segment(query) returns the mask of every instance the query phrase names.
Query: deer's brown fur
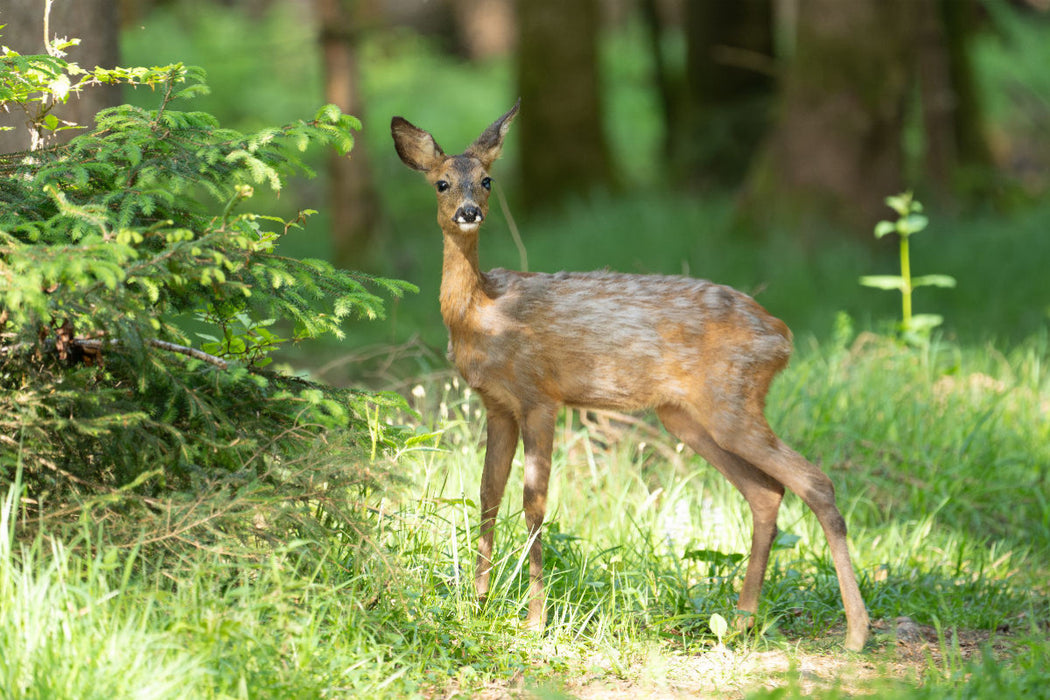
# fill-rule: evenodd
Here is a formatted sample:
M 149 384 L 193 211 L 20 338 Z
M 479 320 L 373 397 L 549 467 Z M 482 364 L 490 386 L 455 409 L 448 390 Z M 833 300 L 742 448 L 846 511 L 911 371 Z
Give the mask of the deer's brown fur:
M 439 306 L 450 336 L 449 356 L 468 384 L 480 394 L 487 411 L 487 445 L 481 487 L 481 524 L 475 585 L 481 599 L 489 589 L 494 524 L 519 438 L 525 442 L 523 507 L 530 535 L 529 554 L 531 594 L 527 623 L 537 630 L 546 625 L 540 533 L 545 511 L 556 415 L 560 405 L 628 410 L 654 409 L 666 428 L 707 460 L 740 490 L 751 508 L 754 523 L 750 558 L 739 599 L 739 609 L 754 614 L 776 530 L 776 517 L 785 487 L 798 494 L 815 513 L 829 541 L 848 621 L 847 648 L 862 649 L 868 635 L 868 616 L 854 576 L 847 545 L 845 522 L 835 504 L 833 484 L 821 470 L 782 443 L 765 420 L 765 398 L 773 378 L 787 364 L 791 350 L 791 331 L 747 295 L 728 287 L 689 277 L 590 272 L 528 273 L 497 269 L 482 273 L 478 261 L 478 232 L 486 213 L 490 184 L 488 171 L 501 150 L 503 139 L 518 108 L 517 103 L 460 155 L 447 156 L 428 133 L 395 116 L 390 127 L 399 156 L 410 167 L 422 172 L 438 193 L 438 220 L 445 241 Z

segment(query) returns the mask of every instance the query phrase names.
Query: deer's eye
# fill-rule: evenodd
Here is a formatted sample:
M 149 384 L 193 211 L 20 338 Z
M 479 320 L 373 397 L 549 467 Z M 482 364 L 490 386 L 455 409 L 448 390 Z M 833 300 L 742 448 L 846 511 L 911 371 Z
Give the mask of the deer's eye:
M 445 180 L 440 180 L 436 182 L 436 187 L 438 192 L 443 192 L 447 191 L 450 187 L 450 183 Z
M 491 190 L 492 180 L 490 177 L 486 177 L 481 180 L 481 184 L 483 188 L 487 190 Z

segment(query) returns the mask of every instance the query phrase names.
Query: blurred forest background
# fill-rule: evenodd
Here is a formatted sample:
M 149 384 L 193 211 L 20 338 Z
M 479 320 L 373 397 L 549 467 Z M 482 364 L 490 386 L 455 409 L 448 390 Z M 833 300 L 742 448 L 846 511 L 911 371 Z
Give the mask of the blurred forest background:
M 546 270 L 612 268 L 626 271 L 688 274 L 734 285 L 751 293 L 799 334 L 828 335 L 840 310 L 866 328 L 895 317 L 897 299 L 857 285 L 859 275 L 896 271 L 896 240 L 873 238 L 872 225 L 891 216 L 883 198 L 910 188 L 928 207 L 933 223 L 912 254 L 916 271 L 952 274 L 959 288 L 920 291 L 916 306 L 944 314 L 946 333 L 961 340 L 1018 339 L 1045 330 L 1050 312 L 1050 235 L 1050 4 L 1045 0 L 450 0 L 79 0 L 55 3 L 50 32 L 83 39 L 69 58 L 86 66 L 189 64 L 205 68 L 212 93 L 180 108 L 209 111 L 227 127 L 250 129 L 303 117 L 327 101 L 360 118 L 365 126 L 350 157 L 314 154 L 315 179 L 296 182 L 263 208 L 288 218 L 306 207 L 320 212 L 283 243 L 291 255 L 328 258 L 340 266 L 410 280 L 421 293 L 393 303 L 389 322 L 354 326 L 349 344 L 309 349 L 309 357 L 289 358 L 337 383 L 360 378 L 360 365 L 347 354 L 365 346 L 435 348 L 414 359 L 430 369 L 445 343 L 437 307 L 440 243 L 430 191 L 396 159 L 389 135 L 390 116 L 399 115 L 432 132 L 447 152 L 457 152 L 521 95 L 523 105 L 495 174 L 498 185 L 482 246 L 482 265 Z M 2 42 L 23 53 L 41 52 L 40 0 L 4 0 Z M 155 107 L 159 96 L 131 88 L 125 93 L 92 91 L 102 102 L 70 101 L 68 118 L 85 124 L 99 107 L 123 101 Z M 25 148 L 5 131 L 2 152 Z

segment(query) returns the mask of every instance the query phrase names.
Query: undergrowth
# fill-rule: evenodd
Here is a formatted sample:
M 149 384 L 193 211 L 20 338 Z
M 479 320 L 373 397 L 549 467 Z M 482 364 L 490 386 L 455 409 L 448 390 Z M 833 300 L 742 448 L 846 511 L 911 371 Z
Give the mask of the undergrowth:
M 84 517 L 71 540 L 43 527 L 31 541 L 16 539 L 14 522 L 29 515 L 18 506 L 17 490 L 8 490 L 0 542 L 1 697 L 383 697 L 503 689 L 573 688 L 583 677 L 627 684 L 642 681 L 657 668 L 728 654 L 738 661 L 765 650 L 840 654 L 843 618 L 833 571 L 819 527 L 797 497 L 786 497 L 779 522 L 781 531 L 756 621 L 757 634 L 727 633 L 723 648 L 708 626 L 714 613 L 732 619 L 751 529 L 745 503 L 717 473 L 650 424 L 599 414 L 568 415 L 557 440 L 545 546 L 550 624 L 542 638 L 521 631 L 528 593 L 518 468 L 498 522 L 493 590 L 484 609 L 473 598 L 476 497 L 482 457 L 479 401 L 450 376 L 435 375 L 410 391 L 424 420 L 415 429 L 421 440 L 397 462 L 415 485 L 402 490 L 360 494 L 361 530 L 303 526 L 291 540 L 248 511 L 239 516 L 258 537 L 230 541 L 220 528 L 180 549 L 156 550 L 145 535 L 138 546 L 116 546 L 107 534 L 108 523 Z M 1026 689 L 1044 681 L 1050 601 L 1045 582 L 1050 541 L 1046 498 L 1048 385 L 1046 338 L 1035 337 L 1007 355 L 934 342 L 924 354 L 872 335 L 851 336 L 843 322 L 839 342 L 803 348 L 770 395 L 770 422 L 794 447 L 823 464 L 838 488 L 862 589 L 877 630 L 867 653 L 876 664 L 894 662 L 894 619 L 905 616 L 943 635 L 920 679 L 871 681 L 880 693 L 908 697 L 948 697 L 971 688 Z M 775 681 L 781 697 L 793 697 L 792 684 L 731 665 L 719 668 L 719 682 L 738 691 Z M 956 631 L 984 634 L 991 661 L 953 647 Z

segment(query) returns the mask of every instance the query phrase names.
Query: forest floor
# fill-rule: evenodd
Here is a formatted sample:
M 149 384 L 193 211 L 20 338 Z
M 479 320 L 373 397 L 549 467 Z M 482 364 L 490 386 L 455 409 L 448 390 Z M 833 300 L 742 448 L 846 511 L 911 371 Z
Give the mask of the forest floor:
M 890 621 L 873 621 L 872 640 L 863 654 L 844 652 L 840 646 L 845 627 L 833 628 L 824 636 L 795 647 L 760 651 L 716 646 L 704 652 L 683 652 L 660 656 L 653 663 L 618 673 L 603 667 L 602 659 L 595 659 L 591 672 L 539 686 L 530 685 L 522 672 L 504 682 L 492 682 L 479 692 L 476 688 L 465 694 L 454 684 L 431 695 L 436 698 L 454 698 L 466 695 L 483 700 L 577 698 L 581 700 L 675 700 L 695 698 L 730 700 L 756 695 L 778 697 L 777 688 L 791 689 L 790 697 L 818 695 L 822 697 L 878 696 L 896 685 L 911 687 L 921 686 L 935 668 L 978 659 L 992 636 L 985 630 L 945 630 L 942 636 L 934 626 L 917 624 L 906 616 Z M 990 648 L 996 658 L 1009 654 L 1010 637 L 999 635 Z M 945 660 L 948 647 L 952 661 Z

